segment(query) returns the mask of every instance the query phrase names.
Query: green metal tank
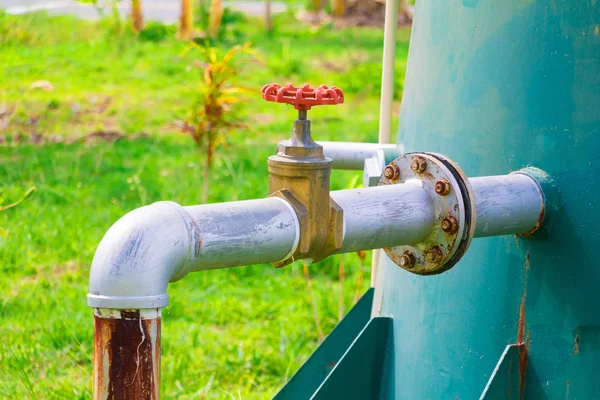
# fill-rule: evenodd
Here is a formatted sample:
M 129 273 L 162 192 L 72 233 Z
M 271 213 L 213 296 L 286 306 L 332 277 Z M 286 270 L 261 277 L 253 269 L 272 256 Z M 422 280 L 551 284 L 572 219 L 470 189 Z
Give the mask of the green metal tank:
M 419 276 L 405 272 L 385 256 L 378 276 L 373 315 L 393 317 L 393 358 L 387 368 L 393 368 L 393 378 L 386 381 L 385 397 L 403 399 L 452 399 L 499 398 L 600 399 L 600 231 L 600 2 L 593 0 L 451 0 L 418 1 L 412 33 L 398 139 L 407 152 L 420 151 L 438 152 L 455 160 L 469 177 L 502 174 L 530 166 L 545 170 L 553 180 L 545 191 L 547 228 L 528 237 L 504 236 L 474 240 L 464 258 L 452 269 L 437 276 Z
M 408 272 L 382 253 L 376 283 L 275 398 L 281 399 L 600 399 L 600 251 L 600 2 L 596 0 L 418 0 L 413 27 L 397 143 L 406 153 L 421 152 L 442 154 L 457 163 L 467 177 L 502 175 L 525 169 L 537 180 L 544 192 L 543 228 L 530 235 L 507 235 L 475 239 L 455 267 L 437 275 L 422 276 Z M 503 209 L 479 202 L 502 217 Z

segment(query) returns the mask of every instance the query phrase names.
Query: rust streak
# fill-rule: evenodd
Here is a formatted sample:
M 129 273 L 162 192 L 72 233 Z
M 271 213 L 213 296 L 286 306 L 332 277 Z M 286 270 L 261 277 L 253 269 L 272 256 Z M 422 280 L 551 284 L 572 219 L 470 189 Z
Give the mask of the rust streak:
M 517 344 L 519 347 L 519 377 L 520 381 L 519 388 L 519 398 L 522 400 L 525 386 L 525 378 L 528 361 L 528 354 L 529 340 L 525 341 L 526 317 L 525 312 L 525 308 L 527 293 L 527 280 L 530 267 L 530 252 L 528 251 L 525 256 L 524 285 L 523 294 L 519 311 L 519 317 L 517 333 Z
M 578 355 L 579 353 L 580 334 L 580 328 L 577 328 L 577 333 L 575 337 L 574 342 L 573 350 L 571 355 Z

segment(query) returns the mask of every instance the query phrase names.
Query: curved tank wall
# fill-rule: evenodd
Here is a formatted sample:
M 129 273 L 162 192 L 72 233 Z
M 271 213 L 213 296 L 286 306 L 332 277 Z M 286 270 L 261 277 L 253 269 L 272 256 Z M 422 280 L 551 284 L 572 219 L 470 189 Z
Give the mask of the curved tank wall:
M 529 356 L 527 370 L 521 371 L 521 398 L 600 399 L 600 223 L 600 0 L 417 0 L 402 107 L 399 140 L 407 151 L 434 151 L 454 159 L 469 177 L 502 174 L 529 166 L 539 167 L 553 176 L 557 195 L 547 209 L 549 226 L 529 238 L 510 236 L 475 239 L 465 257 L 452 270 L 437 276 L 415 276 L 400 268 L 384 257 L 376 290 L 380 303 L 375 305 L 373 314 L 394 317 L 394 373 L 388 397 L 412 399 L 474 399 L 480 396 L 507 344 L 525 342 Z

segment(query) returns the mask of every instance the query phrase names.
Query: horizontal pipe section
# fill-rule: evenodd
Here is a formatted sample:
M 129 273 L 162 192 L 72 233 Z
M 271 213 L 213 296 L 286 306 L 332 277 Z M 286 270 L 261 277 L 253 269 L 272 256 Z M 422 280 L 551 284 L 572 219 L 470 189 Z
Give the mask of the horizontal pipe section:
M 300 231 L 299 223 L 295 211 L 284 199 L 273 197 L 264 199 L 183 207 L 196 223 L 202 243 L 199 256 L 186 272 L 281 261 L 287 259 L 295 250 L 299 241 Z
M 476 227 L 474 237 L 484 237 L 511 234 L 525 234 L 533 230 L 542 223 L 544 212 L 544 199 L 542 190 L 534 179 L 523 173 L 515 173 L 508 175 L 480 177 L 469 179 L 476 201 Z
M 185 207 L 171 202 L 160 202 L 134 210 L 115 223 L 104 236 L 94 256 L 90 274 L 90 289 L 87 303 L 92 307 L 121 309 L 158 308 L 168 305 L 167 284 L 179 280 L 192 271 L 274 262 L 285 259 L 294 252 L 299 240 L 299 223 L 295 212 L 287 202 L 278 198 L 272 197 L 264 199 Z
M 405 184 L 381 186 L 367 188 L 337 191 L 331 193 L 331 197 L 344 211 L 344 237 L 342 247 L 338 253 L 343 253 L 396 246 L 402 244 L 415 244 L 428 236 L 434 224 L 434 213 L 432 200 L 423 188 L 419 186 L 418 181 Z
M 363 170 L 365 159 L 373 157 L 380 149 L 391 149 L 398 148 L 396 144 L 363 143 L 359 142 L 339 142 L 319 141 L 318 143 L 323 146 L 323 151 L 325 156 L 333 160 L 332 168 L 344 170 Z
M 194 271 L 282 261 L 294 253 L 300 238 L 300 226 L 296 213 L 288 202 L 280 198 L 271 197 L 264 199 L 184 207 L 168 202 L 160 202 L 132 211 L 113 225 L 102 240 L 93 259 L 90 277 L 89 305 L 98 308 L 133 309 L 158 308 L 168 305 L 167 285 Z M 338 253 L 342 253 L 418 243 L 427 237 L 436 223 L 432 201 L 417 179 L 407 183 L 331 192 L 332 199 L 343 209 L 344 231 L 342 246 Z M 543 216 L 543 194 L 534 179 L 521 173 L 470 179 L 476 201 L 477 218 L 475 237 L 529 233 L 541 224 Z

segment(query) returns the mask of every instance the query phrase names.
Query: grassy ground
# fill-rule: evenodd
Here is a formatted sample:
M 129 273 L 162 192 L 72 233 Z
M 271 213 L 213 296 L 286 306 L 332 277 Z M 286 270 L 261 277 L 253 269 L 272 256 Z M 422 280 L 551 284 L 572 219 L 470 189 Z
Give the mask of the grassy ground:
M 92 314 L 86 303 L 88 269 L 96 246 L 110 225 L 129 210 L 159 200 L 172 200 L 185 205 L 199 203 L 203 160 L 189 138 L 177 132 L 173 122 L 184 119 L 199 84 L 198 72 L 187 68 L 196 55 L 182 52 L 187 45 L 169 37 L 161 42 L 143 41 L 127 33 L 114 35 L 107 23 L 80 22 L 69 18 L 52 18 L 39 14 L 16 18 L 0 14 L 0 113 L 5 110 L 0 148 L 0 204 L 14 201 L 30 186 L 38 187 L 34 195 L 20 206 L 0 213 L 0 224 L 9 234 L 0 238 L 0 397 L 8 399 L 84 399 L 91 398 Z M 301 264 L 278 269 L 262 265 L 192 274 L 170 287 L 171 305 L 164 311 L 162 391 L 164 398 L 266 398 L 272 396 L 319 344 L 319 336 Z M 244 64 L 243 84 L 258 88 L 272 81 L 336 84 L 346 90 L 348 98 L 346 105 L 310 111 L 316 139 L 374 141 L 377 135 L 378 97 L 382 36 L 380 30 L 334 30 L 301 27 L 288 15 L 277 18 L 275 34 L 265 36 L 258 21 L 237 22 L 222 42 L 223 46 L 250 40 L 262 61 Z M 266 196 L 266 159 L 277 141 L 289 135 L 294 113 L 292 108 L 265 103 L 257 96 L 248 96 L 241 112 L 249 128 L 232 133 L 227 145 L 218 152 L 209 199 L 213 202 Z M 356 254 L 345 256 L 345 279 L 340 283 L 340 257 L 334 257 L 310 267 L 314 302 L 323 331 L 329 332 L 369 284 L 369 272 L 365 269 L 363 286 L 359 284 L 362 262 Z M 409 31 L 400 31 L 398 50 L 398 77 L 403 76 Z M 361 174 L 334 171 L 333 188 L 351 187 Z M 69 140 L 95 132 L 112 132 L 126 136 L 118 141 Z M 30 84 L 41 79 L 51 82 L 53 90 L 31 89 Z M 29 144 L 39 135 L 47 139 L 44 145 Z

